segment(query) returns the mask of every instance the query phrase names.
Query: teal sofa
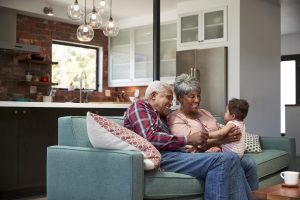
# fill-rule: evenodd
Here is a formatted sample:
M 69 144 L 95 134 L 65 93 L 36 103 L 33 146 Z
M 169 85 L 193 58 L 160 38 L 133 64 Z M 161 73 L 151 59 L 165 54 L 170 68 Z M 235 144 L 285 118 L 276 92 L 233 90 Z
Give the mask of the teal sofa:
M 58 119 L 58 145 L 48 147 L 47 152 L 47 200 L 128 200 L 159 199 L 182 200 L 202 199 L 203 189 L 203 183 L 190 176 L 182 174 L 169 172 L 162 172 L 157 170 L 149 171 L 143 171 L 143 157 L 141 153 L 133 151 L 98 149 L 93 148 L 88 139 L 86 125 L 86 117 L 69 116 L 67 117 L 62 117 Z M 287 137 L 261 137 L 262 153 L 250 154 L 256 161 L 258 168 L 260 187 L 264 187 L 270 185 L 281 182 L 279 174 L 282 170 L 295 170 L 295 139 Z M 123 122 L 121 117 L 108 117 L 121 125 Z

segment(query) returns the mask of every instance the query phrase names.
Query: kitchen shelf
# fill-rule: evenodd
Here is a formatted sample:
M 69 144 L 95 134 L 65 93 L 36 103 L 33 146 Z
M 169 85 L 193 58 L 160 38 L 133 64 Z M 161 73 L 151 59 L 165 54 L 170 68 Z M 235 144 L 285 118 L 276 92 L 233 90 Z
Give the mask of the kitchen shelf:
M 23 81 L 19 81 L 19 85 L 23 85 L 34 86 L 45 86 L 58 85 L 58 83 L 46 82 L 29 81 L 25 81 L 25 80 Z
M 58 62 L 47 61 L 43 60 L 33 60 L 28 59 L 24 60 L 19 60 L 18 62 L 22 63 L 35 64 L 58 64 Z
M 197 27 L 193 27 L 183 28 L 181 29 L 182 33 L 183 31 L 187 31 L 198 30 L 198 25 Z
M 224 23 L 217 23 L 213 24 L 205 25 L 206 28 L 217 27 L 223 27 L 224 25 Z

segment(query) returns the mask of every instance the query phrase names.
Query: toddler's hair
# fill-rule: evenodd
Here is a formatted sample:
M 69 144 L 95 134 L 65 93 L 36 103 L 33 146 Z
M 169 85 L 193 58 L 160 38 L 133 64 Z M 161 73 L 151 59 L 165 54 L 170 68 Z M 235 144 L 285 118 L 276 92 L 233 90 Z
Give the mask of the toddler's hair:
M 243 121 L 246 117 L 248 113 L 249 105 L 247 101 L 243 99 L 238 99 L 234 98 L 230 100 L 228 104 L 228 109 L 230 114 L 234 114 L 237 120 Z

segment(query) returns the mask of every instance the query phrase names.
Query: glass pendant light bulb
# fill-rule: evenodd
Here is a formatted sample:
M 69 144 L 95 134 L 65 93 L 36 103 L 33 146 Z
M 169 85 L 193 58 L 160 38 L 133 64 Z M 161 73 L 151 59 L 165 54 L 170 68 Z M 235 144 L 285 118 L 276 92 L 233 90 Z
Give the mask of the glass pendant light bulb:
M 89 25 L 86 24 L 79 26 L 77 30 L 77 39 L 80 41 L 84 42 L 88 42 L 92 40 L 94 36 L 94 33 L 93 28 Z
M 86 18 L 84 21 L 84 24 L 78 27 L 76 34 L 77 34 L 77 39 L 80 41 L 85 42 L 89 42 L 93 39 L 94 35 L 94 33 L 93 29 L 90 25 L 86 24 Z M 85 1 L 85 17 L 86 15 L 86 0 Z
M 89 13 L 87 16 L 87 24 L 91 26 L 94 29 L 98 29 L 100 28 L 102 24 L 102 20 L 101 16 L 97 13 L 91 12 L 93 13 Z
M 100 2 L 100 6 L 103 7 L 107 4 L 106 3 L 105 0 L 101 0 Z
M 104 30 L 103 31 L 104 34 L 108 37 L 112 37 L 117 36 L 117 35 L 119 31 L 118 25 L 117 21 L 113 20 L 113 19 L 111 16 L 107 23 Z
M 108 5 L 107 0 L 101 0 L 99 6 L 96 7 L 97 12 L 100 14 L 102 14 L 106 12 L 109 8 L 109 3 Z
M 99 13 L 96 12 L 95 5 L 95 1 L 93 1 L 93 8 L 92 12 L 88 14 L 86 18 L 87 22 L 87 24 L 91 26 L 94 29 L 99 29 L 101 27 L 102 23 L 102 19 Z
M 73 20 L 79 20 L 84 16 L 84 12 L 83 11 L 78 4 L 78 2 L 79 1 L 75 0 L 74 4 L 69 5 L 67 9 L 68 17 Z
M 110 17 L 106 24 L 105 23 L 105 28 L 103 30 L 104 35 L 106 35 L 108 37 L 112 37 L 117 36 L 117 35 L 119 31 L 118 22 L 115 20 L 113 20 L 112 15 L 112 0 L 110 0 Z

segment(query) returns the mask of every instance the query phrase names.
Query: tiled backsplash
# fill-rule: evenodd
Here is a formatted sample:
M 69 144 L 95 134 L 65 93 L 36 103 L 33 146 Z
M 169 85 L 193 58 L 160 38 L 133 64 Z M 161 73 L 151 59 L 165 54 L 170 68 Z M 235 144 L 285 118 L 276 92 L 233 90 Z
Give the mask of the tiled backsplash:
M 25 81 L 25 76 L 29 70 L 34 74 L 38 76 L 51 73 L 51 64 L 42 66 L 38 65 L 29 67 L 27 63 L 19 63 L 20 57 L 28 56 L 30 54 L 22 54 L 15 52 L 3 50 L 0 50 L 0 100 L 10 100 L 14 97 L 23 97 L 37 101 L 37 94 L 48 95 L 48 94 L 52 86 L 37 86 L 37 92 L 30 95 L 30 86 L 20 84 L 20 81 Z M 41 47 L 41 56 L 51 59 L 51 52 L 52 40 L 59 40 L 78 43 L 76 36 L 77 25 L 68 24 L 49 20 L 21 15 L 17 14 L 17 42 L 27 44 L 33 44 Z M 89 95 L 89 101 L 129 101 L 129 96 L 133 96 L 136 89 L 140 89 L 140 95 L 143 96 L 146 87 L 135 87 L 113 88 L 108 88 L 108 40 L 101 30 L 96 30 L 94 38 L 89 44 L 103 47 L 103 92 L 94 92 Z M 54 101 L 60 102 L 71 101 L 75 99 L 79 99 L 79 91 L 58 90 L 55 95 Z M 104 90 L 111 90 L 111 96 L 104 96 Z M 123 90 L 125 94 L 123 99 L 118 99 L 117 96 L 122 93 Z

